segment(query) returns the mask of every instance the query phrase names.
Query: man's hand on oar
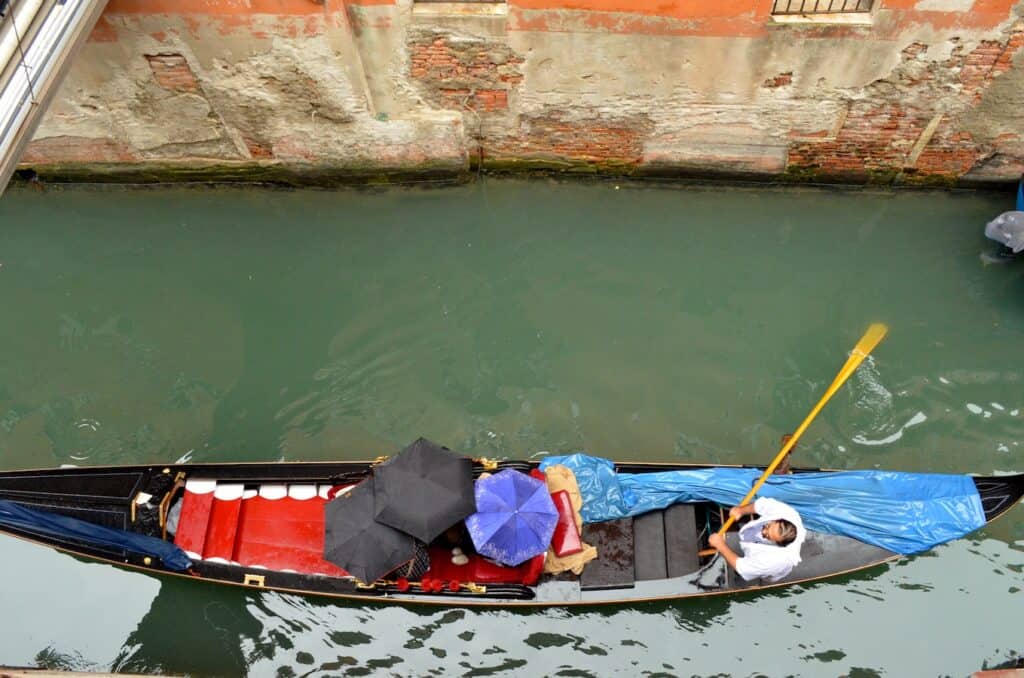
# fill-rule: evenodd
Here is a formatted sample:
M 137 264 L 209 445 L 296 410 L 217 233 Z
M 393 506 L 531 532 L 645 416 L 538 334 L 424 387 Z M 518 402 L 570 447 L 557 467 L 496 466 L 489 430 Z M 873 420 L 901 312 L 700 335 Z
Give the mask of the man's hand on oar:
M 768 478 L 786 457 L 801 436 L 824 406 L 867 356 L 881 341 L 887 335 L 888 327 L 881 323 L 873 323 L 852 350 L 850 356 L 822 397 L 805 419 L 784 444 L 780 451 L 738 506 L 746 506 Z M 717 533 L 723 535 L 733 523 L 735 519 L 731 514 Z M 714 554 L 715 549 L 707 549 L 700 552 L 701 556 Z

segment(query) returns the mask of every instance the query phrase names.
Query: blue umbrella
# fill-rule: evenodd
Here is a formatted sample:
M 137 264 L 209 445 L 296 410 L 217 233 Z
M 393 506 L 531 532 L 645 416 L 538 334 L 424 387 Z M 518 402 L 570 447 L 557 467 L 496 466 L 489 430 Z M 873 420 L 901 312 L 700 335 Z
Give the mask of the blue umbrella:
M 514 470 L 504 470 L 492 476 L 477 480 L 474 487 L 477 512 L 469 516 L 465 521 L 476 550 L 481 554 L 509 566 L 515 566 L 548 549 L 558 518 L 558 514 L 544 482 Z

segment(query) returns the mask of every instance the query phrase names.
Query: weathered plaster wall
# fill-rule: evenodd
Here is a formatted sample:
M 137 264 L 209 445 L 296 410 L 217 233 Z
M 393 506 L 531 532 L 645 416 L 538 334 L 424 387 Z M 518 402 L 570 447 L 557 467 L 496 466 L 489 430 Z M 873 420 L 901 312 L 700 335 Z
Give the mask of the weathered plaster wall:
M 24 162 L 42 172 L 103 171 L 262 176 L 467 170 L 476 160 L 491 168 L 542 167 L 595 171 L 925 182 L 1010 180 L 1024 170 L 1024 56 L 1024 3 L 1013 0 L 881 0 L 869 23 L 779 23 L 771 17 L 771 0 L 511 0 L 506 4 L 415 3 L 410 0 L 112 0 L 29 148 Z
M 236 169 L 241 175 L 281 165 L 298 173 L 323 171 L 368 172 L 405 168 L 458 170 L 466 165 L 461 115 L 425 107 L 408 116 L 386 120 L 374 110 L 358 47 L 344 6 L 322 6 L 305 0 L 163 2 L 151 0 L 112 0 L 25 154 L 25 163 L 45 170 L 47 165 L 72 166 L 77 163 L 107 162 L 109 171 L 172 168 L 195 174 L 210 166 L 217 175 Z

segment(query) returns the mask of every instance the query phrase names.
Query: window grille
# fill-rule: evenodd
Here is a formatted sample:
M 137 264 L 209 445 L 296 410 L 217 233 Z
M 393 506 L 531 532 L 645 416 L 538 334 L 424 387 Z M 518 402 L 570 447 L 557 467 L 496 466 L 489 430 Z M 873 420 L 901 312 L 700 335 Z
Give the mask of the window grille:
M 772 14 L 783 15 L 824 14 L 835 13 L 868 13 L 872 10 L 873 0 L 774 0 Z

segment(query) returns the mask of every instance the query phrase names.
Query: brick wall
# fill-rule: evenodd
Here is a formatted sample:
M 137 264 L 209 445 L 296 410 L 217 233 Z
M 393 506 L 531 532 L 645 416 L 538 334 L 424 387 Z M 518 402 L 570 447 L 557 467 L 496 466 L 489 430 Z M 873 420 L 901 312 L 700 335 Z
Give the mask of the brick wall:
M 486 141 L 483 154 L 497 157 L 558 158 L 596 162 L 615 161 L 621 163 L 639 164 L 643 154 L 643 142 L 653 126 L 645 116 L 611 119 L 590 118 L 584 119 L 570 119 L 563 113 L 552 113 L 541 116 L 524 116 L 515 135 Z
M 971 134 L 960 129 L 963 113 L 980 101 L 985 91 L 995 79 L 1012 67 L 1013 56 L 1024 43 L 1024 24 L 1017 23 L 1009 32 L 1005 40 L 984 40 L 968 53 L 957 38 L 950 39 L 950 56 L 942 61 L 926 61 L 929 46 L 915 41 L 902 50 L 902 62 L 888 80 L 870 85 L 866 100 L 851 102 L 843 124 L 834 138 L 792 143 L 787 163 L 791 169 L 812 169 L 826 174 L 856 177 L 873 172 L 904 172 L 957 177 L 964 174 L 994 150 L 992 146 L 976 143 Z
M 416 32 L 409 41 L 410 77 L 425 100 L 433 106 L 460 111 L 468 109 L 479 112 L 493 112 L 509 109 L 509 94 L 522 82 L 523 76 L 520 67 L 525 61 L 505 44 L 476 37 L 456 36 L 434 32 Z
M 163 88 L 175 92 L 197 93 L 200 89 L 196 78 L 186 60 L 181 54 L 162 54 L 158 55 L 145 55 L 157 83 Z

